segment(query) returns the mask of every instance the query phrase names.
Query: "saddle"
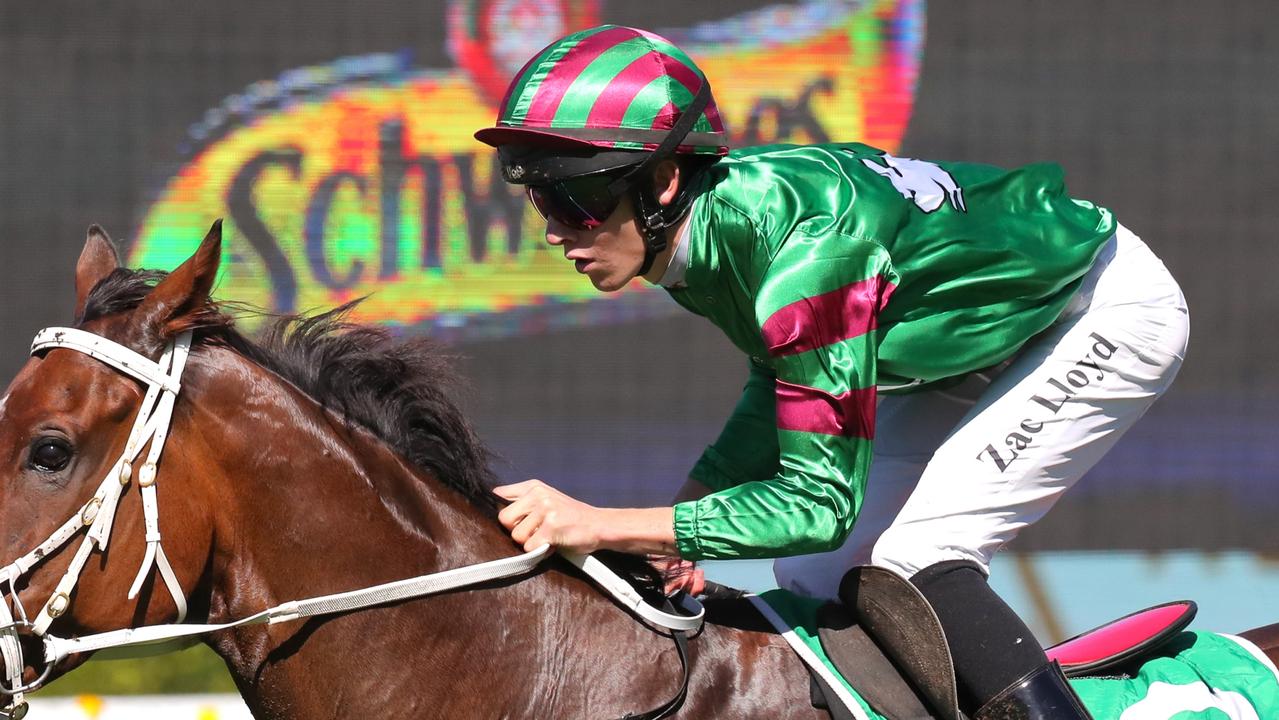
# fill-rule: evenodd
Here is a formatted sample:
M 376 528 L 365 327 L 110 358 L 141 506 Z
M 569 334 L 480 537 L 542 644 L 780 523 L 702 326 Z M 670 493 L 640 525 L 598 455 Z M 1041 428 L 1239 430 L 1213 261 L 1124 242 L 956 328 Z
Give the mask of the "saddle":
M 959 709 L 955 676 L 946 639 L 933 609 L 913 584 L 888 570 L 865 565 L 849 571 L 841 581 L 839 592 L 842 603 L 827 603 L 818 612 L 818 634 L 824 650 L 837 669 L 876 711 L 895 720 L 965 720 Z M 1109 672 L 1152 653 L 1187 626 L 1198 609 L 1192 601 L 1179 601 L 1156 606 L 1124 617 L 1074 637 L 1047 650 L 1048 658 L 1059 662 L 1069 678 Z M 814 696 L 824 694 L 834 720 L 843 718 L 843 709 L 820 680 L 814 680 Z

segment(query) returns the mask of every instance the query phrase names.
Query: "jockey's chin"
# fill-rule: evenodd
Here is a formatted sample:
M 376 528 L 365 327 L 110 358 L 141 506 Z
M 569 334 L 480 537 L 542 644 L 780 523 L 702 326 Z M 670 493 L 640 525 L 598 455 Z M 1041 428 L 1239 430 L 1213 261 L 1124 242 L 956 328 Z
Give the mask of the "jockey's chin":
M 587 272 L 588 277 L 593 286 L 601 292 L 612 293 L 622 290 L 638 275 L 634 272 L 614 271 L 610 272 L 606 269 L 599 273 Z

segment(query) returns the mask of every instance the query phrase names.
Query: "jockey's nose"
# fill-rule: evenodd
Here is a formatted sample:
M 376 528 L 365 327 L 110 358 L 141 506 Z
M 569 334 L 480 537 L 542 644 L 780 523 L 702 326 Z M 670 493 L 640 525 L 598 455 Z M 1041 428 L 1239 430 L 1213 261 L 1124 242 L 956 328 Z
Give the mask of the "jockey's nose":
M 545 234 L 546 240 L 550 245 L 558 247 L 571 241 L 572 230 L 560 223 L 554 220 L 548 220 Z

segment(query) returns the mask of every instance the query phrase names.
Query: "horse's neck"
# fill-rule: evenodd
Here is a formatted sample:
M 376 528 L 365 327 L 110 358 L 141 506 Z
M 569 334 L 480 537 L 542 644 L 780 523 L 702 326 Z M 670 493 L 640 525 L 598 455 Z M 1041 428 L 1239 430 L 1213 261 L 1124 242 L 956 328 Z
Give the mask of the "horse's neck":
M 232 495 L 219 517 L 218 535 L 234 543 L 234 555 L 253 555 L 252 581 L 282 602 L 300 594 L 325 594 L 354 583 L 394 579 L 408 570 L 422 573 L 491 558 L 511 548 L 495 524 L 457 492 L 425 477 L 367 430 L 344 422 L 274 375 L 252 366 L 240 370 L 252 374 L 253 403 L 246 413 L 290 424 L 287 430 L 254 431 L 224 422 L 223 437 L 214 439 L 231 485 L 221 491 Z M 249 571 L 230 561 L 227 569 L 236 575 Z M 207 436 L 217 424 L 208 421 L 199 431 Z
M 193 418 L 206 442 L 215 443 L 227 482 L 217 505 L 209 620 L 218 622 L 240 618 L 282 602 L 349 590 L 512 555 L 519 551 L 495 522 L 458 494 L 413 469 L 368 432 L 350 429 L 273 374 L 240 363 L 235 369 L 250 401 L 246 415 L 290 419 L 290 435 L 254 434 L 218 420 L 216 406 Z M 211 642 L 225 660 L 256 716 L 270 718 L 349 716 L 332 705 L 344 696 L 385 717 L 449 716 L 443 709 L 451 702 L 479 703 L 475 696 L 454 692 L 458 676 L 531 678 L 506 696 L 484 687 L 484 701 L 510 710 L 510 717 L 528 717 L 560 691 L 557 671 L 572 677 L 610 676 L 618 686 L 630 682 L 636 668 L 609 666 L 615 644 L 642 648 L 647 655 L 667 649 L 669 641 L 646 630 L 583 581 L 557 572 L 540 572 L 532 577 L 335 617 L 244 629 Z M 428 698 L 432 706 L 414 711 L 403 695 L 384 697 L 387 688 L 413 687 L 412 697 Z M 216 372 L 220 383 L 235 381 L 225 366 Z M 606 648 L 598 657 L 582 650 L 587 647 Z M 601 646 L 596 640 L 602 634 L 610 640 Z
M 646 628 L 579 577 L 546 568 L 525 578 L 486 583 L 476 588 L 304 622 L 247 627 L 219 635 L 210 642 L 223 657 L 258 720 L 364 717 L 395 718 L 450 717 L 618 717 L 660 704 L 678 688 L 679 666 L 671 639 Z M 199 360 L 218 363 L 217 372 L 196 372 L 183 386 L 246 405 L 232 408 L 208 402 L 186 404 L 184 437 L 216 447 L 217 469 L 189 468 L 192 479 L 203 476 L 213 525 L 210 621 L 238 619 L 283 602 L 345 591 L 516 554 L 517 550 L 495 521 L 456 492 L 419 473 L 368 432 L 350 429 L 284 381 L 229 354 Z M 776 696 L 780 687 L 799 693 L 790 706 L 806 705 L 807 681 L 802 667 L 784 663 L 784 642 L 760 633 L 708 627 L 694 643 L 695 681 L 685 709 L 693 717 L 757 717 L 721 686 L 747 683 Z M 225 422 L 232 413 L 247 419 L 242 424 Z
M 215 517 L 210 621 L 234 620 L 283 602 L 345 591 L 511 555 L 517 551 L 495 522 L 455 491 L 421 475 L 367 430 L 349 427 L 287 383 L 268 372 L 220 353 L 205 360 L 218 366 L 191 379 L 190 385 L 243 384 L 241 415 L 261 421 L 288 419 L 288 433 L 255 431 L 224 421 L 227 408 L 214 405 L 193 408 L 189 428 L 217 450 L 225 487 L 210 489 L 210 506 Z M 309 634 L 299 622 L 222 638 L 215 644 L 243 685 L 256 683 L 271 655 L 293 637 Z M 328 645 L 320 632 L 307 645 Z M 385 638 L 363 637 L 357 643 L 380 642 Z

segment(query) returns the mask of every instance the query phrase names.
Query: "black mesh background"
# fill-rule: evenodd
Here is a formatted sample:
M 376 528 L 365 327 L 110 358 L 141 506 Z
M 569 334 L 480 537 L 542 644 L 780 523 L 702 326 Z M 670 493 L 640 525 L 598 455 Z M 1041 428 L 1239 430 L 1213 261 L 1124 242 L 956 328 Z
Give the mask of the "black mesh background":
M 922 76 L 902 155 L 1010 165 L 1052 159 L 1066 166 L 1072 194 L 1105 205 L 1154 248 L 1182 283 L 1192 307 L 1192 340 L 1188 359 L 1174 390 L 1048 518 L 1017 541 L 1020 548 L 1273 548 L 1271 517 L 1279 508 L 1273 473 L 1279 462 L 1279 343 L 1273 331 L 1279 288 L 1271 276 L 1279 265 L 1279 16 L 1269 2 L 931 2 Z M 120 238 L 134 231 L 156 181 L 170 171 L 189 125 L 228 95 L 287 69 L 361 53 L 411 48 L 419 65 L 446 66 L 442 5 L 435 3 L 228 0 L 180 6 L 158 0 L 91 4 L 67 1 L 0 4 L 0 377 L 13 375 L 36 328 L 70 321 L 73 264 L 88 224 L 100 222 Z M 590 500 L 617 505 L 665 502 L 732 405 L 745 373 L 743 361 L 712 327 L 695 317 L 680 317 L 467 344 L 471 412 L 486 437 L 505 459 L 500 471 L 508 480 L 540 476 Z M 739 2 L 605 2 L 603 20 L 659 27 L 737 13 Z

